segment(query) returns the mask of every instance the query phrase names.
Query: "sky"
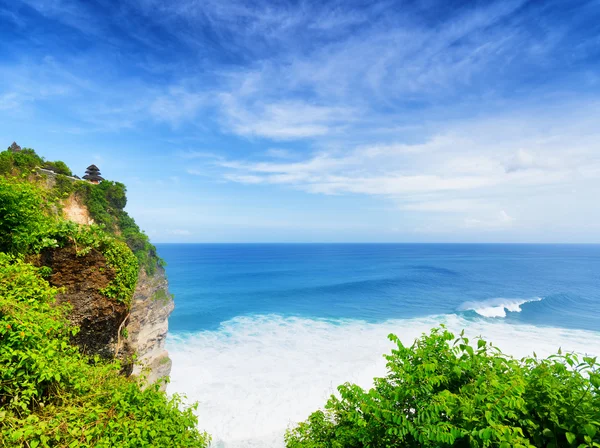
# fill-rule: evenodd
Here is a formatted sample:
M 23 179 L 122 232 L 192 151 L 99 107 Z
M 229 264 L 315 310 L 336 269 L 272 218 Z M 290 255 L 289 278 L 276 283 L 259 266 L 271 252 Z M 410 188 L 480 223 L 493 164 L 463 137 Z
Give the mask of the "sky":
M 131 1 L 0 0 L 0 147 L 16 142 L 52 160 L 63 160 L 80 176 L 91 162 L 99 166 L 104 177 L 128 185 L 128 211 L 155 242 L 600 242 L 600 0 L 531 1 L 517 0 L 485 1 L 425 0 L 382 1 L 146 0 Z

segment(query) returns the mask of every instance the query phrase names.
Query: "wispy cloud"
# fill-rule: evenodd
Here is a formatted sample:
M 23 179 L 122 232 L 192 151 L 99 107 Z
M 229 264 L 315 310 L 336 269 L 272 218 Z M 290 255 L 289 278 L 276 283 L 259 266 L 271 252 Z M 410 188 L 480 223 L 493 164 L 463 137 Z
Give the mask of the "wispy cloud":
M 317 194 L 357 194 L 386 197 L 400 204 L 400 209 L 414 212 L 497 213 L 497 204 L 518 202 L 525 191 L 528 196 L 544 193 L 548 188 L 568 189 L 583 182 L 593 182 L 600 167 L 600 131 L 595 124 L 599 118 L 595 103 L 583 103 L 576 106 L 581 111 L 567 119 L 552 112 L 529 111 L 517 117 L 496 117 L 484 120 L 455 123 L 423 143 L 413 144 L 400 143 L 363 145 L 347 150 L 323 150 L 303 160 L 292 162 L 283 162 L 277 158 L 255 161 L 233 160 L 218 162 L 226 179 L 232 182 L 286 186 Z M 465 222 L 472 227 L 495 227 L 494 221 L 504 226 L 513 222 L 507 219 L 469 218 Z M 525 120 L 529 125 L 525 128 L 519 125 Z M 548 128 L 554 131 L 552 135 L 547 133 Z
M 594 213 L 600 173 L 600 106 L 597 24 L 600 20 L 598 2 L 582 2 L 509 0 L 455 4 L 438 0 L 416 2 L 339 0 L 313 1 L 123 0 L 116 9 L 112 2 L 22 0 L 0 4 L 0 16 L 11 25 L 0 31 L 3 59 L 0 63 L 0 133 L 12 142 L 14 133 L 37 136 L 39 143 L 54 139 L 54 147 L 79 153 L 87 147 L 109 152 L 130 178 L 141 176 L 124 169 L 135 162 L 121 160 L 126 151 L 139 154 L 155 177 L 165 180 L 154 191 L 182 199 L 212 187 L 230 201 L 261 202 L 260 222 L 276 221 L 293 198 L 312 216 L 312 222 L 321 222 L 322 211 L 337 203 L 352 221 L 363 219 L 359 227 L 440 230 L 439 222 L 465 232 L 489 229 L 511 232 L 564 218 L 563 228 L 582 228 L 599 219 Z M 357 204 L 379 212 L 372 224 L 353 212 Z M 184 221 L 171 227 L 199 233 Z M 322 225 L 333 229 L 338 222 L 333 218 Z

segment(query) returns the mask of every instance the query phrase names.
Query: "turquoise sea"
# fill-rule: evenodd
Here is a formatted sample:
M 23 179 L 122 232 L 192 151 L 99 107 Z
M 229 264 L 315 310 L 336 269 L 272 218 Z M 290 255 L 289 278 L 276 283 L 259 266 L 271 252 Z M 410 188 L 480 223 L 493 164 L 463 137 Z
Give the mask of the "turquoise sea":
M 464 328 L 469 336 L 481 335 L 515 356 L 550 354 L 559 348 L 600 355 L 600 245 L 356 244 L 160 244 L 159 253 L 166 260 L 171 292 L 175 294 L 176 308 L 170 320 L 168 347 L 174 363 L 169 392 L 185 392 L 190 400 L 199 402 L 200 427 L 213 434 L 216 447 L 282 447 L 284 429 L 322 405 L 338 384 L 349 381 L 368 387 L 372 378 L 386 373 L 382 355 L 392 347 L 386 337 L 392 331 L 407 343 L 440 322 L 457 332 Z

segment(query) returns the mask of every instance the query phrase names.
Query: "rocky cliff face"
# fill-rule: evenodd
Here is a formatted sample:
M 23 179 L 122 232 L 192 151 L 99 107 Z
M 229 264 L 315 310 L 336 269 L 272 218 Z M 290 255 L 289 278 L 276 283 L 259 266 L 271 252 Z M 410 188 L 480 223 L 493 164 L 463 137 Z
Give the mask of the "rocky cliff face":
M 69 317 L 71 322 L 80 328 L 79 333 L 74 337 L 74 341 L 86 353 L 93 355 L 99 355 L 105 358 L 114 358 L 117 354 L 117 347 L 119 343 L 119 330 L 128 313 L 128 307 L 102 295 L 99 290 L 106 287 L 114 277 L 114 272 L 107 265 L 104 256 L 95 249 L 83 256 L 77 255 L 75 247 L 71 246 L 62 248 L 45 250 L 40 256 L 38 264 L 50 267 L 53 271 L 48 280 L 52 285 L 64 289 L 57 297 L 59 303 L 69 302 L 72 307 Z
M 154 276 L 149 276 L 142 270 L 139 277 L 132 304 L 127 326 L 128 337 L 125 344 L 127 352 L 137 353 L 137 359 L 132 371 L 132 375 L 147 375 L 147 383 L 153 383 L 159 379 L 170 374 L 172 364 L 165 347 L 165 341 L 168 329 L 168 318 L 174 308 L 174 303 L 171 295 L 168 290 L 168 283 L 163 268 L 158 268 Z
M 103 255 L 95 249 L 83 256 L 77 254 L 74 247 L 45 250 L 40 256 L 36 264 L 50 267 L 52 271 L 49 281 L 53 286 L 65 288 L 58 298 L 59 303 L 69 302 L 72 307 L 70 318 L 71 322 L 80 328 L 80 332 L 74 337 L 74 341 L 88 354 L 97 355 L 110 359 L 117 357 L 123 361 L 123 373 L 129 375 L 144 376 L 150 385 L 159 379 L 170 374 L 171 361 L 165 348 L 165 341 L 168 329 L 168 318 L 174 308 L 174 303 L 168 289 L 168 283 L 163 268 L 158 267 L 154 275 L 148 276 L 145 271 L 141 270 L 130 307 L 103 296 L 98 290 L 106 287 L 114 277 L 114 272 L 107 265 Z M 131 359 L 135 353 L 137 359 L 132 364 Z

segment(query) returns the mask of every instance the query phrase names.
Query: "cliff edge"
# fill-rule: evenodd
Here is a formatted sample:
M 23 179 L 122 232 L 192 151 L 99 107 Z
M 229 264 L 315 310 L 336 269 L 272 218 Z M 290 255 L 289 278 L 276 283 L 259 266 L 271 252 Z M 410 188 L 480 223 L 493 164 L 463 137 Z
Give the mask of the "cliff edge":
M 12 183 L 8 191 L 31 204 L 23 204 L 23 216 L 19 217 L 13 212 L 5 218 L 13 217 L 14 223 L 7 223 L 10 234 L 5 239 L 5 249 L 24 254 L 33 265 L 45 269 L 47 282 L 58 289 L 57 303 L 70 305 L 69 321 L 80 330 L 71 338 L 84 354 L 110 359 L 118 359 L 122 366 L 121 374 L 141 377 L 151 384 L 170 374 L 171 361 L 165 348 L 169 317 L 174 307 L 162 261 L 146 235 L 124 209 L 127 203 L 126 188 L 123 183 L 103 179 L 97 166 L 91 164 L 82 180 L 76 176 L 63 161 L 50 162 L 39 156 L 34 150 L 13 144 L 9 149 L 0 153 L 0 176 Z M 23 220 L 32 228 L 21 235 L 16 232 Z
M 170 374 L 172 363 L 165 348 L 165 343 L 168 330 L 168 318 L 174 308 L 174 301 L 168 290 L 168 283 L 164 268 L 158 267 L 154 275 L 148 275 L 144 270 L 140 271 L 136 289 L 134 293 L 127 325 L 127 338 L 125 343 L 127 352 L 137 355 L 131 374 L 136 375 L 146 375 L 146 381 L 151 384 Z

